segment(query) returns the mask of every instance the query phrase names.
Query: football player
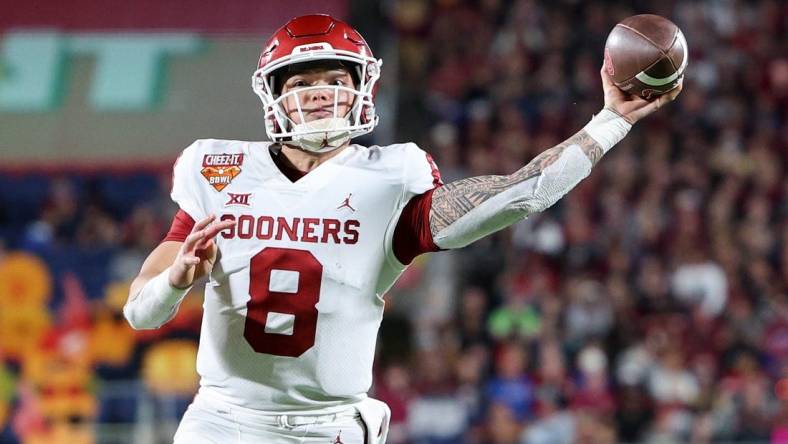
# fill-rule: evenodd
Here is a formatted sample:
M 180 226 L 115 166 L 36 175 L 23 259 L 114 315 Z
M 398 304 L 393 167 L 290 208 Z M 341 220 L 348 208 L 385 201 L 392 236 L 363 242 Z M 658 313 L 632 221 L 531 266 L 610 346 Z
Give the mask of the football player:
M 197 367 L 201 379 L 199 391 L 175 434 L 175 443 L 384 443 L 390 414 L 386 404 L 368 397 L 377 332 L 382 318 L 385 294 L 414 257 L 425 252 L 459 248 L 551 206 L 589 173 L 602 156 L 627 134 L 632 124 L 677 97 L 681 87 L 651 102 L 623 94 L 602 71 L 605 106 L 584 128 L 557 146 L 547 149 L 522 168 L 508 175 L 472 177 L 443 185 L 432 157 L 412 143 L 368 147 L 350 143 L 352 138 L 371 132 L 377 123 L 375 92 L 381 66 L 359 33 L 345 23 L 326 15 L 307 15 L 290 20 L 267 41 L 252 79 L 253 89 L 263 102 L 266 132 L 271 141 L 199 140 L 184 150 L 174 168 L 173 200 L 181 207 L 166 238 L 148 257 L 132 286 L 124 314 L 135 329 L 156 328 L 170 320 L 197 277 L 208 275 Z

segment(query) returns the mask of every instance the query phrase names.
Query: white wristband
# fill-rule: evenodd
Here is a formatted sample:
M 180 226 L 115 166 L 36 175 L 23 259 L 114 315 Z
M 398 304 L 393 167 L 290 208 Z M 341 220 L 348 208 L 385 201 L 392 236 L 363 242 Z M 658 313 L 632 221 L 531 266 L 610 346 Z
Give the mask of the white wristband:
M 588 124 L 582 129 L 600 145 L 605 153 L 626 136 L 632 126 L 626 119 L 617 113 L 604 107 L 598 114 L 594 116 Z
M 161 273 L 148 282 L 145 287 L 151 285 L 152 293 L 160 295 L 162 302 L 176 304 L 180 302 L 191 289 L 191 285 L 184 289 L 173 287 L 169 281 L 170 266 Z
M 171 286 L 169 279 L 169 267 L 147 282 L 139 293 L 124 306 L 124 314 L 130 325 L 135 329 L 158 328 L 173 317 L 180 303 L 192 287 L 181 289 Z

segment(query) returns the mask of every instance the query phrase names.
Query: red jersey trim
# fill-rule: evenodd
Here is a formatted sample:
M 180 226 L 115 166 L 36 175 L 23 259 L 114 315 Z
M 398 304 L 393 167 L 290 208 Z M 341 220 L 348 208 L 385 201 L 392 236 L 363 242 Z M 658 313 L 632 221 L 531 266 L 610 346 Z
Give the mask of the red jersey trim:
M 412 198 L 406 205 L 401 214 L 393 235 L 393 252 L 399 262 L 406 265 L 411 263 L 418 255 L 429 252 L 442 251 L 434 242 L 430 228 L 429 217 L 432 201 L 432 194 L 437 187 Z
M 431 169 L 431 174 L 433 178 L 433 187 L 437 187 L 443 184 L 440 172 L 437 166 L 432 157 L 429 153 L 425 153 L 426 157 Z
M 184 242 L 186 238 L 191 232 L 195 224 L 194 219 L 187 213 L 180 209 L 175 215 L 168 233 L 162 241 L 173 241 Z

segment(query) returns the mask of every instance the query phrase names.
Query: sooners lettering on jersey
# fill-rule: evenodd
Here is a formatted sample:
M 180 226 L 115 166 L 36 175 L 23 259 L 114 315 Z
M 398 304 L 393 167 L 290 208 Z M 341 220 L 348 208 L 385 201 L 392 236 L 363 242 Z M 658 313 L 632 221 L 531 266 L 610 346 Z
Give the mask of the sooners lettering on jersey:
M 440 184 L 440 176 L 430 158 L 414 144 L 367 147 L 352 145 L 294 182 L 277 167 L 269 143 L 213 140 L 200 140 L 185 150 L 175 167 L 172 198 L 182 207 L 166 240 L 184 239 L 195 221 L 213 213 L 236 223 L 216 237 L 219 255 L 206 290 L 197 368 L 201 378 L 201 388 L 231 403 L 264 411 L 282 412 L 326 409 L 362 399 L 369 387 L 377 332 L 383 313 L 383 296 L 416 253 L 436 249 L 427 235 L 430 191 Z M 205 180 L 203 168 L 239 167 L 243 163 L 244 174 L 235 176 L 220 189 Z M 237 195 L 254 195 L 240 203 Z
M 273 239 L 279 241 L 287 239 L 292 242 L 350 244 L 354 244 L 358 241 L 360 222 L 356 220 L 344 220 L 309 217 L 301 218 L 297 217 L 289 219 L 283 217 L 261 216 L 256 217 L 248 214 L 242 214 L 237 217 L 232 214 L 223 214 L 219 219 L 224 220 L 233 220 L 237 224 L 219 234 L 224 238 L 229 239 L 236 237 L 243 239 L 252 239 L 269 240 Z

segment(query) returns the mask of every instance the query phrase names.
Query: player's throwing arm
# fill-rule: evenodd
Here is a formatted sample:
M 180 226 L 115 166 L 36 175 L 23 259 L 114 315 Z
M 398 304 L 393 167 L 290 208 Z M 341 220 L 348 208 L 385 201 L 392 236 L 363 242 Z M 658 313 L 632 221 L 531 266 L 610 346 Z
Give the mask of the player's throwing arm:
M 582 130 L 558 145 L 543 152 L 524 167 L 512 174 L 500 176 L 493 175 L 472 177 L 450 183 L 438 188 L 433 195 L 430 216 L 430 227 L 436 246 L 446 249 L 461 247 L 523 219 L 531 214 L 545 210 L 557 201 L 590 173 L 592 168 L 600 158 L 626 135 L 634 123 L 676 98 L 682 89 L 681 80 L 674 89 L 650 101 L 624 92 L 614 85 L 604 67 L 601 71 L 605 106 Z
M 184 242 L 166 241 L 159 245 L 146 260 L 138 277 L 132 282 L 129 299 L 124 308 L 124 315 L 134 329 L 148 329 L 157 328 L 170 320 L 175 314 L 180 303 L 193 284 L 194 280 L 210 273 L 217 256 L 217 248 L 213 239 L 221 231 L 231 226 L 233 221 L 225 221 L 214 223 L 215 216 L 211 215 L 197 222 Z

